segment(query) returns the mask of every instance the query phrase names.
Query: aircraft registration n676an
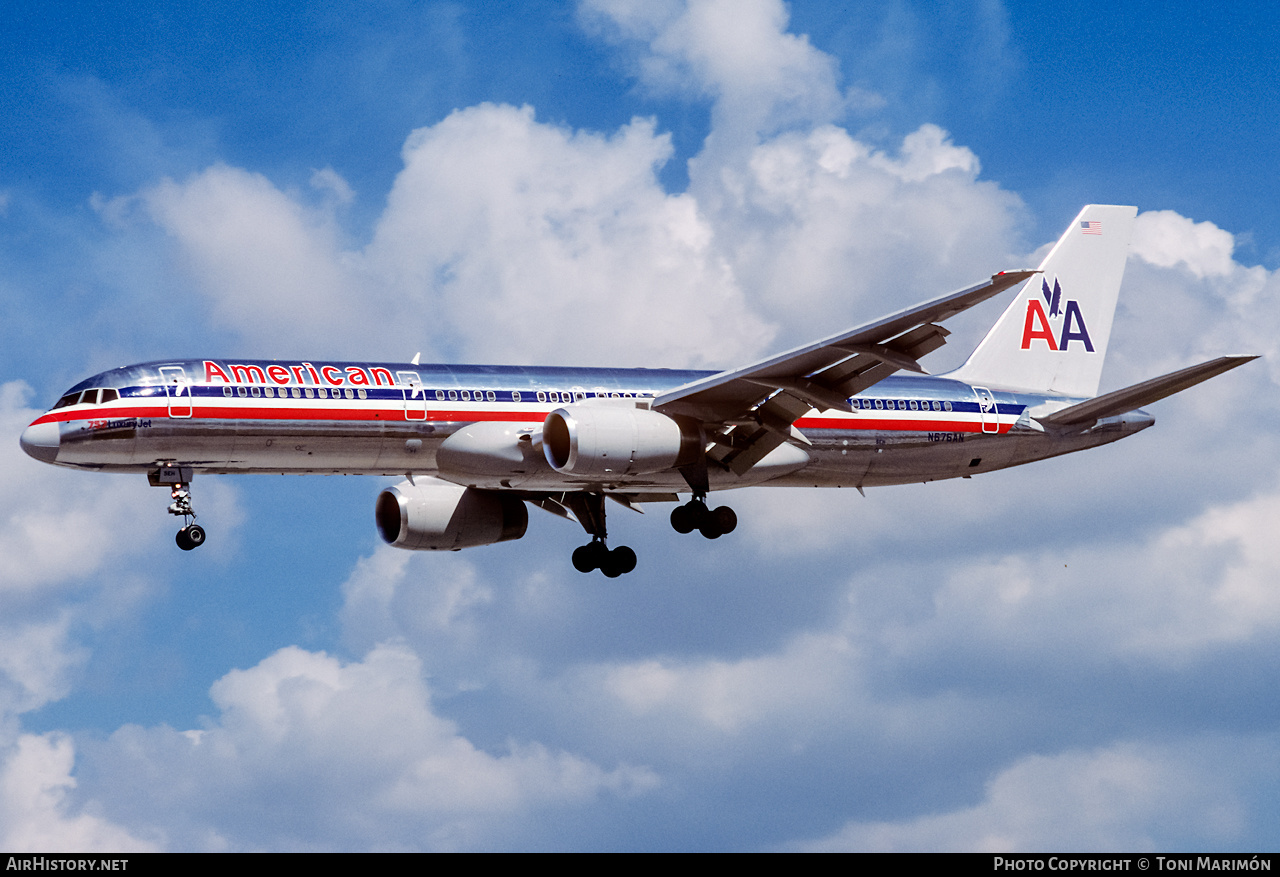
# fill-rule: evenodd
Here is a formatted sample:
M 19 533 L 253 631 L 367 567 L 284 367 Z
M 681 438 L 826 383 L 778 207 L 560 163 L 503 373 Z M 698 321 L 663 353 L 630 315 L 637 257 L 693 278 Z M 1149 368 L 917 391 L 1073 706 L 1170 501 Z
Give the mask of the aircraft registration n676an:
M 1003 271 L 976 285 L 737 370 L 722 371 L 445 365 L 374 363 L 205 359 L 145 363 L 104 372 L 74 386 L 23 432 L 20 445 L 34 459 L 94 471 L 146 473 L 151 483 L 171 490 L 169 512 L 184 519 L 176 543 L 189 551 L 206 539 L 193 511 L 190 486 L 194 473 L 292 473 L 397 475 L 407 479 L 381 492 L 375 503 L 375 521 L 385 542 L 410 550 L 452 550 L 521 538 L 528 524 L 527 504 L 579 521 L 592 540 L 572 553 L 575 568 L 616 576 L 633 570 L 637 555 L 627 547 L 607 548 L 605 498 L 627 507 L 693 496 L 670 513 L 675 530 L 715 538 L 735 530 L 736 516 L 728 506 L 708 507 L 710 492 L 756 485 L 858 488 L 970 476 L 1105 444 L 1152 426 L 1154 418 L 1139 408 L 1256 358 L 1227 355 L 1098 397 L 1098 387 L 1137 208 L 1090 205 L 1081 211 L 1037 270 Z M 1021 292 L 963 365 L 946 375 L 929 376 L 917 361 L 946 342 L 945 320 L 1018 284 Z

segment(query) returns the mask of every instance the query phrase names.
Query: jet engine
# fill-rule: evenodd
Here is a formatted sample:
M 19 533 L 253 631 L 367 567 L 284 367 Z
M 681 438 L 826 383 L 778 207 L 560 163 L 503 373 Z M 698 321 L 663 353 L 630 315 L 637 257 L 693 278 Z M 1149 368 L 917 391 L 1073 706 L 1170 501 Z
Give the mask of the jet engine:
M 388 544 L 409 550 L 452 550 L 518 539 L 524 536 L 528 523 L 528 512 L 523 500 L 510 494 L 460 486 L 436 478 L 420 476 L 413 483 L 405 481 L 381 492 L 376 500 L 375 515 L 380 534 Z
M 680 422 L 664 414 L 635 407 L 574 405 L 555 409 L 545 418 L 542 434 L 544 452 L 549 465 L 558 472 L 581 476 L 606 478 L 663 471 L 696 461 L 702 449 L 702 433 L 697 424 Z

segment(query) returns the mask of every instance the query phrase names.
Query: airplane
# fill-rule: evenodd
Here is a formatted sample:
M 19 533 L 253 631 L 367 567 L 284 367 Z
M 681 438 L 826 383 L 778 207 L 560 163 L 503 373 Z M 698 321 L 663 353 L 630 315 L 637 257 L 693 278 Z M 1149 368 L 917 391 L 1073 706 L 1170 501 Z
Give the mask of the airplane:
M 170 513 L 184 520 L 175 542 L 186 551 L 205 543 L 205 531 L 196 521 L 189 487 L 195 473 L 354 474 L 404 476 L 376 498 L 374 516 L 380 535 L 389 545 L 410 550 L 454 550 L 522 538 L 528 525 L 528 504 L 579 522 L 591 539 L 571 554 L 575 569 L 617 577 L 636 568 L 635 551 L 607 545 L 606 498 L 631 509 L 692 495 L 669 515 L 673 529 L 714 539 L 733 532 L 738 520 L 731 507 L 708 505 L 711 492 L 756 485 L 856 488 L 967 477 L 1110 443 L 1148 428 L 1155 419 L 1140 408 L 1244 364 L 1256 356 L 1223 356 L 1099 396 L 1097 392 L 1136 213 L 1135 207 L 1090 205 L 1083 209 L 1036 270 L 1001 271 L 980 283 L 739 369 L 720 371 L 528 367 L 390 363 L 206 359 L 159 361 L 113 369 L 76 384 L 21 434 L 21 447 L 36 460 L 76 469 L 146 473 L 151 485 L 170 488 Z M 946 374 L 929 376 L 918 360 L 946 343 L 945 320 L 1021 283 L 1021 291 L 962 366 Z

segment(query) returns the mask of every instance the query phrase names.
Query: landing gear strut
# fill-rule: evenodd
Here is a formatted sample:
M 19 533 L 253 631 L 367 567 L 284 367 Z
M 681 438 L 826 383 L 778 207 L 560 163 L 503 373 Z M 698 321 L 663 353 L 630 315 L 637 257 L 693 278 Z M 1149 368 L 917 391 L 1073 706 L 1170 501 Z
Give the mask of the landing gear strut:
M 686 534 L 696 529 L 706 538 L 714 539 L 732 532 L 737 527 L 737 515 L 729 506 L 722 506 L 714 509 L 709 509 L 703 497 L 696 497 L 673 510 L 670 517 L 672 527 L 679 533 Z
M 190 551 L 206 542 L 206 534 L 202 527 L 194 523 L 196 517 L 192 505 L 190 486 L 192 468 L 161 463 L 158 468 L 148 472 L 149 483 L 153 486 L 166 486 L 171 488 L 171 503 L 168 508 L 169 513 L 183 518 L 184 526 L 177 532 L 175 540 L 178 547 L 185 551 Z
M 607 535 L 603 493 L 581 493 L 566 495 L 565 500 L 585 529 L 592 537 L 591 542 L 574 550 L 572 557 L 573 567 L 584 574 L 598 569 L 611 579 L 635 570 L 637 562 L 636 552 L 627 546 L 620 546 L 611 550 L 606 545 Z

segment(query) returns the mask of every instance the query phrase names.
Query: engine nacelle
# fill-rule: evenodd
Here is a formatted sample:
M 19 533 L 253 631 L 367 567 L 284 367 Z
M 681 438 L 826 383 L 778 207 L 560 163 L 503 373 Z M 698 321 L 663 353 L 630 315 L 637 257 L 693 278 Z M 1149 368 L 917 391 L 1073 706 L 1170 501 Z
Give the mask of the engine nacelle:
M 635 407 L 604 405 L 570 405 L 553 410 L 544 421 L 542 435 L 544 453 L 550 466 L 558 472 L 581 476 L 608 478 L 664 471 L 696 461 L 702 449 L 702 434 L 697 424 L 683 424 L 665 414 Z
M 452 550 L 518 539 L 525 534 L 528 523 L 528 512 L 523 500 L 509 494 L 460 486 L 433 477 L 418 476 L 415 483 L 405 481 L 381 492 L 376 500 L 375 515 L 380 535 L 389 545 L 410 550 Z

